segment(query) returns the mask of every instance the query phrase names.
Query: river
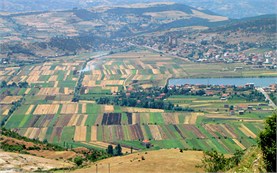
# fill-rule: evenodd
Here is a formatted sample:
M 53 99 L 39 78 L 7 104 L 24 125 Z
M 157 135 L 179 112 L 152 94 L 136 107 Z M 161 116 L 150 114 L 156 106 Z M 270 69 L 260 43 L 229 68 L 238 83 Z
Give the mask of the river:
M 190 78 L 174 79 L 170 79 L 168 84 L 170 85 L 174 85 L 193 84 L 201 84 L 208 85 L 206 84 L 217 85 L 232 85 L 241 86 L 246 84 L 247 83 L 254 83 L 255 85 L 256 86 L 261 87 L 265 87 L 270 85 L 271 84 L 277 84 L 277 77 L 265 77 L 263 78 Z

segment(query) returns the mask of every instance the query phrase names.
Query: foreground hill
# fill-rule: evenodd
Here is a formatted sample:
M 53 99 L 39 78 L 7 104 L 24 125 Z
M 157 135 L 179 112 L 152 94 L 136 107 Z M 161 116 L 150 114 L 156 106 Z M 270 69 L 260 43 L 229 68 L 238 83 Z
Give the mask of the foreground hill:
M 162 149 L 162 150 L 143 152 L 136 153 L 120 157 L 114 157 L 97 162 L 98 172 L 108 172 L 108 166 L 110 163 L 110 172 L 118 172 L 125 173 L 123 172 L 142 173 L 150 173 L 154 172 L 165 173 L 172 172 L 177 173 L 184 172 L 204 172 L 202 168 L 196 168 L 195 166 L 201 163 L 201 159 L 203 156 L 203 152 L 199 151 L 186 151 L 180 152 L 179 149 Z M 97 166 L 93 163 L 90 167 L 77 170 L 73 171 L 73 172 L 77 173 L 94 172 Z
M 76 149 L 72 150 L 67 150 L 59 146 L 52 144 L 48 143 L 47 141 L 41 142 L 37 140 L 27 138 L 19 135 L 12 131 L 2 128 L 0 131 L 1 136 L 0 137 L 0 171 L 22 172 L 43 171 L 47 171 L 53 169 L 71 168 L 75 165 L 72 161 L 75 157 L 79 156 L 83 156 L 81 148 Z
M 38 170 L 44 170 L 65 168 L 69 167 L 73 167 L 72 163 L 60 160 L 50 159 L 30 155 L 26 154 L 21 154 L 9 152 L 5 152 L 1 150 L 0 151 L 0 172 L 4 171 L 11 172 L 30 172 Z

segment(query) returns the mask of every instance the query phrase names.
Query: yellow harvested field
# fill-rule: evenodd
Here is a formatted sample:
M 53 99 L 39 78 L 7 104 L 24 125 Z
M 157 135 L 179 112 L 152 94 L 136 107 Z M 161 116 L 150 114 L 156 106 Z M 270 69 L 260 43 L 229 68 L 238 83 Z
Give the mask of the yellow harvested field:
M 48 80 L 49 81 L 55 81 L 53 82 L 57 81 L 58 76 L 56 75 L 51 76 Z
M 75 128 L 74 141 L 86 141 L 86 133 L 87 129 L 86 131 L 86 126 L 76 126 Z
M 191 116 L 187 115 L 189 116 L 185 116 L 184 123 L 185 124 L 189 124 L 189 122 L 191 118 Z
M 191 117 L 189 121 L 189 124 L 196 124 L 196 123 L 198 116 L 202 116 L 205 114 L 203 113 L 191 113 Z
M 7 96 L 2 100 L 1 99 L 0 104 L 10 104 L 19 100 L 23 97 L 21 96 Z
M 236 139 L 231 139 L 243 150 L 247 149 L 246 148 L 246 147 L 241 144 L 243 143 L 241 143 Z
M 82 113 L 86 113 L 86 109 L 87 105 L 86 103 L 82 103 Z
M 112 105 L 104 105 L 103 108 L 104 112 L 109 113 L 114 111 L 114 106 Z
M 39 140 L 43 141 L 41 140 L 45 139 L 46 133 L 48 128 L 41 128 L 41 130 L 38 136 Z
M 57 80 L 54 84 L 54 87 L 57 87 L 59 82 Z
M 36 108 L 33 114 L 36 115 L 42 115 L 51 114 L 55 114 L 57 113 L 59 108 L 59 104 L 39 104 Z
M 68 95 L 69 93 L 69 88 L 68 87 L 64 87 L 64 94 Z
M 83 120 L 82 118 L 81 126 L 85 126 L 85 123 L 88 117 L 88 115 L 83 115 Z
M 161 149 L 163 150 L 147 151 L 146 155 L 145 152 L 139 152 L 127 155 L 120 157 L 114 157 L 106 159 L 96 162 L 98 166 L 98 172 L 109 172 L 108 164 L 110 164 L 110 172 L 125 173 L 155 173 L 153 172 L 162 173 L 167 173 L 196 172 L 204 172 L 203 168 L 196 167 L 196 165 L 201 164 L 201 160 L 203 157 L 203 152 L 199 151 L 183 151 L 183 153 L 180 152 L 179 149 Z M 72 172 L 78 173 L 82 173 L 95 172 L 95 164 L 91 164 L 90 167 L 75 170 Z M 142 161 L 142 156 L 146 159 Z
M 160 73 L 159 69 L 152 69 L 153 74 L 160 74 Z
M 142 113 L 157 112 L 163 112 L 165 111 L 161 109 L 157 109 L 143 108 L 128 107 L 122 107 L 122 111 L 127 112 Z
M 102 86 L 113 85 L 123 85 L 124 84 L 124 80 L 105 80 L 101 81 L 101 83 Z
M 158 126 L 154 125 L 149 125 L 150 130 L 152 135 L 155 140 L 162 140 L 162 137 L 160 132 Z
M 31 132 L 29 136 L 30 139 L 32 139 L 36 138 L 36 134 L 39 130 L 39 128 L 31 128 Z
M 78 113 L 78 104 L 76 103 L 70 103 L 66 104 L 63 104 L 61 112 L 61 114 L 74 114 Z
M 91 126 L 91 139 L 89 140 L 93 141 L 97 141 L 97 126 Z
M 33 109 L 34 107 L 34 105 L 30 105 L 28 109 L 25 114 L 25 115 L 29 115 Z
M 25 92 L 24 91 L 24 95 L 25 93 L 26 95 L 30 92 L 31 88 L 27 88 Z
M 132 123 L 133 125 L 138 123 L 137 121 L 137 117 L 136 119 L 137 116 L 136 113 L 132 113 Z
M 27 128 L 27 129 L 23 136 L 28 137 L 28 139 L 31 133 L 33 128 Z
M 58 95 L 59 93 L 60 88 L 41 88 L 37 94 L 38 95 Z
M 27 80 L 25 80 L 29 83 L 37 83 L 39 79 L 40 76 L 36 75 L 38 76 L 29 76 Z
M 70 120 L 68 124 L 66 125 L 69 126 L 76 126 L 79 118 L 80 118 L 80 115 L 73 115 Z
M 257 136 L 243 124 L 240 125 L 242 126 L 238 128 L 245 134 L 245 135 L 249 137 L 249 136 L 253 138 L 256 138 Z
M 7 109 L 1 114 L 5 116 L 8 115 L 9 111 L 9 109 Z

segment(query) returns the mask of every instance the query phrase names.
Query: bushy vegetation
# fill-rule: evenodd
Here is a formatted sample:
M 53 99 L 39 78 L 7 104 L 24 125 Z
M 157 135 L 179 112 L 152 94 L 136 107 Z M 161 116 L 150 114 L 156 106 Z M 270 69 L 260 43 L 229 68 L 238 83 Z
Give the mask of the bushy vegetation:
M 267 118 L 266 120 L 265 129 L 260 133 L 259 138 L 259 142 L 258 142 L 263 154 L 263 158 L 265 163 L 266 170 L 269 172 L 276 172 L 276 119 L 277 113 L 275 112 L 272 116 Z
M 84 159 L 80 156 L 78 156 L 74 158 L 74 163 L 78 166 L 82 165 Z
M 19 144 L 15 145 L 11 145 L 6 143 L 1 143 L 0 148 L 5 151 L 14 152 L 20 152 L 24 150 L 25 149 L 26 149 L 25 145 L 21 145 Z
M 122 148 L 120 144 L 118 144 L 113 150 L 113 146 L 112 145 L 108 145 L 107 149 L 107 153 L 111 156 L 119 156 L 123 155 L 122 150 Z
M 205 171 L 210 172 L 226 171 L 238 165 L 242 157 L 244 152 L 242 151 L 237 150 L 232 157 L 227 158 L 222 154 L 214 150 L 210 151 L 208 151 L 204 152 L 204 157 L 202 160 L 202 164 L 197 166 L 205 169 Z
M 253 90 L 248 94 L 243 93 L 239 95 L 237 95 L 237 96 L 242 98 L 248 101 L 265 101 L 265 97 L 262 93 L 257 91 L 258 90 Z
M 135 89 L 132 90 L 128 92 L 124 92 L 122 91 L 116 94 L 115 96 L 111 97 L 101 97 L 97 99 L 96 100 L 97 104 L 111 104 L 123 106 L 136 107 L 145 108 L 162 109 L 167 110 L 182 111 L 186 111 L 190 112 L 195 111 L 191 108 L 184 108 L 176 105 L 176 106 L 170 102 L 165 100 L 171 95 L 175 94 L 184 93 L 181 91 L 169 91 L 167 87 L 167 86 L 164 88 L 158 87 L 154 87 L 146 89 L 139 88 Z
M 108 158 L 109 156 L 105 151 L 99 150 L 94 150 L 90 152 L 91 153 L 86 154 L 86 158 L 90 161 L 94 162 L 102 159 Z

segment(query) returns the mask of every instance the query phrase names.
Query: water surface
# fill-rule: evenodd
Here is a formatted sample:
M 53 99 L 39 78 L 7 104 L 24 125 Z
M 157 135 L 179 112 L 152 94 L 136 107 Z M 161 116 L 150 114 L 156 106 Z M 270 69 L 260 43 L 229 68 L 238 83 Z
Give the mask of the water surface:
M 244 85 L 248 83 L 254 83 L 256 87 L 257 86 L 260 87 L 265 87 L 270 85 L 271 84 L 277 84 L 277 77 L 266 77 L 264 78 L 190 78 L 174 79 L 170 79 L 169 81 L 169 85 L 175 85 L 194 84 L 200 84 L 209 85 L 207 84 L 214 85 L 233 85 L 240 86 Z

